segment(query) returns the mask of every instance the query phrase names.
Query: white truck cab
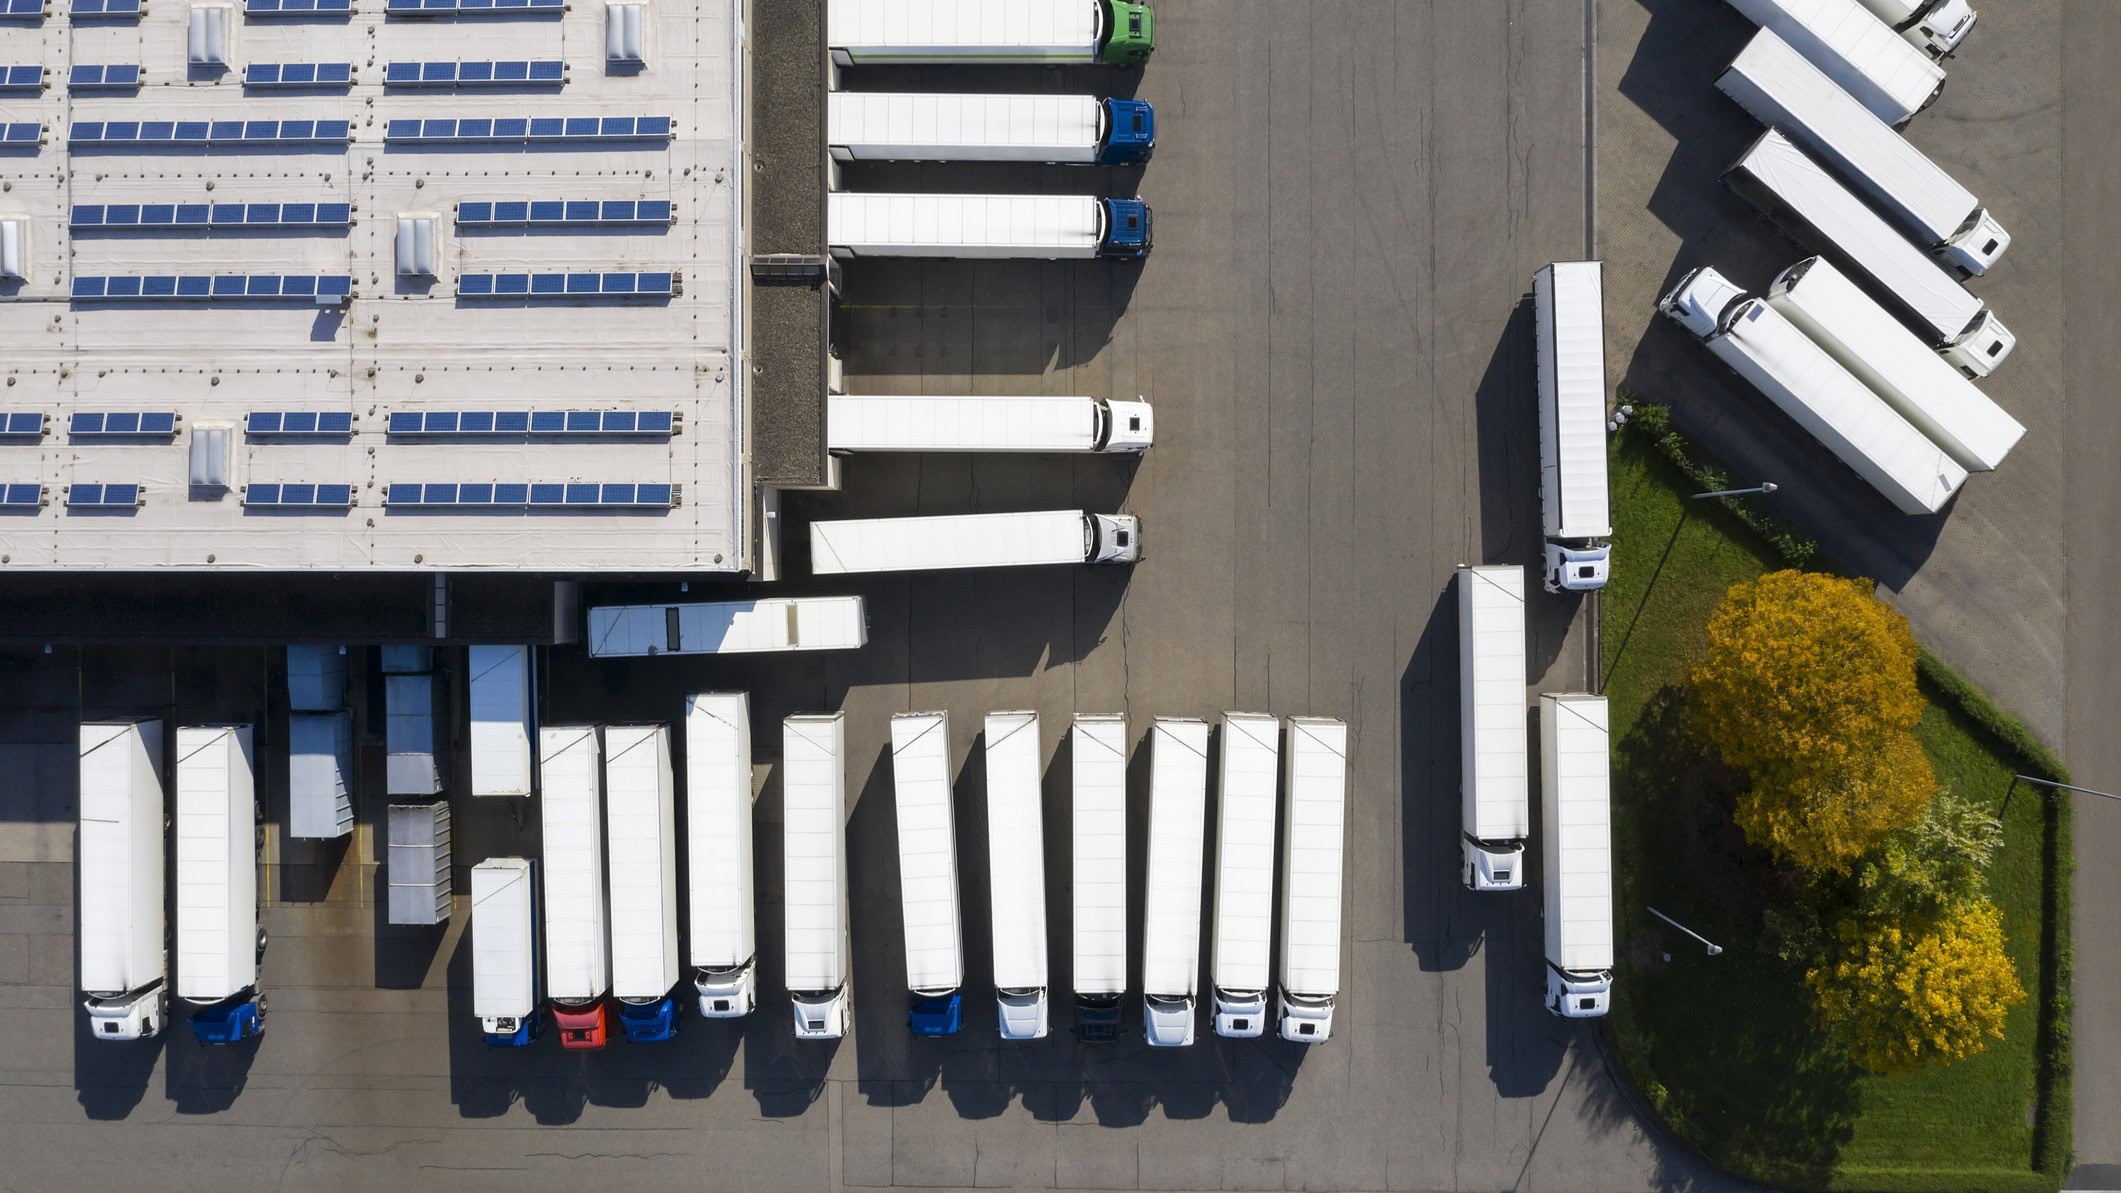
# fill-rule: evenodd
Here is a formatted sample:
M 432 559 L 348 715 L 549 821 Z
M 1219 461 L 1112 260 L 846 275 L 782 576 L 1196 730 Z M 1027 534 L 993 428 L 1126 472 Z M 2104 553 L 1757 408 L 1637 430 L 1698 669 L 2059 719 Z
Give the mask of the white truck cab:
M 1724 315 L 1746 295 L 1744 290 L 1724 277 L 1715 268 L 1703 266 L 1684 275 L 1671 291 L 1660 300 L 1659 310 L 1697 337 L 1706 338 L 1717 330 Z
M 1089 517 L 1088 528 L 1093 536 L 1086 552 L 1089 561 L 1095 563 L 1132 563 L 1140 560 L 1143 553 L 1141 522 L 1138 516 L 1094 514 Z
M 1106 422 L 1101 437 L 1102 451 L 1140 453 L 1147 451 L 1153 444 L 1154 419 L 1152 406 L 1145 398 L 1132 401 L 1112 400 L 1103 403 L 1102 416 Z

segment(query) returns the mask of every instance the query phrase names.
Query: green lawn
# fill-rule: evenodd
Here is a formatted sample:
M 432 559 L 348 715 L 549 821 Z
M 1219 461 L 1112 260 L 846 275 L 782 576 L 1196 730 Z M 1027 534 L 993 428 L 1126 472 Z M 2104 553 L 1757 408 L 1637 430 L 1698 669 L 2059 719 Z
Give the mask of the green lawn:
M 1707 618 L 1729 586 L 1781 565 L 1762 542 L 1717 504 L 1687 500 L 1687 479 L 1638 432 L 1618 437 L 1612 478 L 1615 522 L 1612 578 L 1602 597 L 1604 671 L 1615 739 L 1614 815 L 1620 955 L 1609 1037 L 1636 1087 L 1675 1132 L 1731 1172 L 1787 1187 L 1868 1190 L 2056 1189 L 2063 1174 L 2036 1171 L 2035 1109 L 2040 1008 L 2045 996 L 2040 962 L 2043 897 L 2053 845 L 2050 809 L 2038 790 L 2021 785 L 2005 812 L 2006 844 L 1989 876 L 2021 981 L 2031 996 L 2011 1012 L 2005 1038 L 1962 1064 L 1897 1079 L 1857 1071 L 1812 1032 L 1799 967 L 1782 962 L 1763 942 L 1762 911 L 1790 895 L 1785 880 L 1731 823 L 1729 780 L 1679 728 L 1678 684 L 1701 642 Z M 1917 731 L 1943 782 L 1970 797 L 2001 807 L 2009 781 L 2008 754 L 1976 724 L 1933 702 Z M 1717 958 L 1644 913 L 1648 904 L 1726 946 Z

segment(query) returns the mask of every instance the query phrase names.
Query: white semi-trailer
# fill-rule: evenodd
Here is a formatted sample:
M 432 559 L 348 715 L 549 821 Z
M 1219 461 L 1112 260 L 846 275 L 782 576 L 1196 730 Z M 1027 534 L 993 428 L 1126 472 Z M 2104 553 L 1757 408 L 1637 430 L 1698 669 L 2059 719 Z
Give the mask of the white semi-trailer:
M 1908 41 L 1934 58 L 1944 58 L 1955 52 L 1976 23 L 1979 14 L 1964 0 L 1861 0 L 1864 6 Z
M 259 1035 L 265 1027 L 266 999 L 259 991 L 259 965 L 266 941 L 258 916 L 257 867 L 258 838 L 251 729 L 249 725 L 180 727 L 176 733 L 177 995 L 195 1008 L 190 1023 L 196 1039 L 205 1044 L 230 1044 Z
M 1143 200 L 1075 195 L 1029 195 L 833 192 L 828 195 L 827 228 L 831 253 L 843 257 L 929 257 L 983 259 L 1134 259 L 1146 257 L 1152 249 L 1152 212 Z
M 1980 301 L 1780 132 L 1770 129 L 1725 172 L 1725 182 L 1802 244 L 1833 259 L 1881 299 L 1903 310 L 1915 332 L 1967 378 L 1986 377 L 2010 355 L 2016 338 Z
M 2010 244 L 2010 234 L 1966 189 L 1906 139 L 1844 93 L 1791 46 L 1766 31 L 1756 35 L 1719 78 L 1716 86 L 1767 128 L 1779 130 L 1837 172 L 1849 186 L 1865 195 L 1931 256 L 1961 278 L 1983 274 L 1999 260 Z
M 1883 122 L 1898 126 L 1934 101 L 1944 86 L 1945 73 L 1928 55 L 1917 49 L 1855 0 L 1728 0 L 1735 9 L 1790 46 L 1831 81 L 1831 86 L 1852 98 Z
M 1709 347 L 1710 351 L 1782 410 L 1897 507 L 1909 515 L 1937 513 L 1965 481 L 1967 471 L 1763 299 L 1750 298 L 1710 267 L 1689 272 L 1660 302 L 1660 310 Z
M 1076 715 L 1072 731 L 1072 967 L 1078 1039 L 1086 1043 L 1108 1043 L 1118 1039 L 1128 963 L 1127 900 L 1127 729 L 1124 715 Z
M 983 727 L 989 863 L 991 941 L 1000 1035 L 1007 1040 L 1045 1038 L 1049 1030 L 1048 967 L 1038 713 L 1030 711 L 988 713 Z
M 1124 514 L 1108 515 L 1066 510 L 1058 511 L 847 520 L 812 522 L 810 532 L 812 572 L 821 574 L 1082 563 L 1134 563 L 1142 557 L 1140 518 Z
M 537 968 L 534 863 L 524 858 L 491 858 L 474 865 L 470 871 L 472 906 L 472 1011 L 479 1017 L 488 1045 L 510 1047 L 527 1045 L 541 1034 L 537 1015 Z
M 1609 504 L 1601 263 L 1583 261 L 1551 263 L 1534 274 L 1535 346 L 1539 409 L 1543 530 L 1546 542 L 1543 583 L 1548 592 L 1595 590 L 1605 586 L 1611 547 L 1604 541 L 1612 532 Z
M 629 657 L 668 654 L 717 654 L 815 650 L 856 649 L 866 644 L 866 616 L 861 596 L 773 597 L 721 602 L 593 607 L 588 612 L 588 652 L 591 657 Z
M 546 726 L 540 729 L 541 822 L 543 842 L 546 986 L 561 1048 L 571 1050 L 601 1050 L 608 1040 L 608 1018 L 604 1000 L 612 985 L 604 862 L 601 747 L 599 728 L 593 725 Z
M 1342 880 L 1346 834 L 1347 732 L 1345 723 L 1331 718 L 1291 717 L 1285 766 L 1288 790 L 1283 831 L 1284 892 L 1281 912 L 1282 966 L 1279 1033 L 1285 1041 L 1317 1044 L 1329 1040 L 1341 976 Z
M 471 790 L 472 795 L 527 797 L 533 793 L 534 657 L 532 646 L 475 646 L 468 647 Z
M 162 728 L 158 720 L 81 723 L 78 731 L 79 877 L 79 942 L 81 981 L 92 1036 L 101 1040 L 124 1041 L 155 1037 L 168 1022 L 168 1005 L 164 847 L 167 815 L 161 778 Z
M 1147 401 L 1114 401 L 1082 396 L 922 396 L 833 394 L 827 397 L 827 447 L 834 453 L 910 452 L 1144 453 L 1153 439 L 1153 413 Z
M 1529 830 L 1529 773 L 1526 716 L 1526 611 L 1523 567 L 1513 566 L 1462 566 L 1457 571 L 1461 697 L 1462 882 L 1475 891 L 1512 891 L 1524 885 L 1524 849 Z
M 701 1014 L 708 1018 L 734 1018 L 750 1013 L 756 1002 L 755 882 L 751 742 L 747 695 L 742 692 L 705 692 L 687 696 L 685 718 L 690 960 Z
M 896 713 L 890 724 L 905 960 L 909 1002 L 908 1025 L 913 1034 L 933 1037 L 956 1033 L 961 1024 L 964 965 L 947 712 Z
M 1151 730 L 1151 787 L 1143 937 L 1144 1041 L 1159 1048 L 1194 1044 L 1198 986 L 1209 725 L 1198 719 L 1159 717 Z
M 660 724 L 610 726 L 605 733 L 606 820 L 609 878 L 612 992 L 618 1001 L 618 1021 L 625 1038 L 636 1043 L 664 1042 L 676 1035 L 678 1010 L 670 994 L 679 976 L 675 802 L 668 726 Z
M 1775 278 L 1765 300 L 1968 470 L 1994 470 L 2023 435 L 2025 428 L 1931 350 L 1831 264 L 1815 256 L 1791 266 Z
M 1058 164 L 1134 165 L 1148 160 L 1154 146 L 1154 112 L 1146 101 L 1075 95 L 1001 95 L 833 91 L 828 94 L 827 147 L 839 161 L 892 160 L 1031 162 Z
M 1610 821 L 1610 765 L 1607 702 L 1604 696 L 1565 693 L 1541 695 L 1540 732 L 1542 755 L 1542 840 L 1547 1008 L 1555 1015 L 1571 1018 L 1603 1016 L 1609 1008 L 1614 960 L 1613 891 Z
M 1154 49 L 1154 13 L 1149 5 L 1121 0 L 831 0 L 826 11 L 831 58 L 838 65 L 930 63 L 984 65 L 1001 63 L 1142 65 Z
M 1248 1038 L 1263 1035 L 1271 977 L 1271 955 L 1281 727 L 1278 717 L 1263 714 L 1226 711 L 1222 719 L 1219 755 L 1219 799 L 1210 964 L 1216 1034 L 1227 1037 Z
M 783 722 L 784 938 L 786 977 L 797 1039 L 839 1039 L 850 1024 L 850 965 L 847 935 L 844 764 L 844 713 L 791 715 Z

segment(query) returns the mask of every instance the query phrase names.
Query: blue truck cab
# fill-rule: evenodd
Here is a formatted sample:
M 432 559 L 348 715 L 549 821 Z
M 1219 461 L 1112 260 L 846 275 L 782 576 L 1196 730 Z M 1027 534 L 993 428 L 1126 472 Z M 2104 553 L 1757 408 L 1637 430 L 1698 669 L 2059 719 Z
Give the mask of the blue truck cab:
M 961 1028 L 961 995 L 954 990 L 945 994 L 931 995 L 916 994 L 912 996 L 908 1019 L 909 1028 L 916 1036 L 939 1037 L 954 1034 Z
M 1150 254 L 1152 246 L 1152 213 L 1148 205 L 1137 196 L 1132 199 L 1104 198 L 1105 220 L 1104 233 L 1098 256 L 1105 258 L 1143 258 Z
M 267 1003 L 264 995 L 247 991 L 234 997 L 203 1008 L 192 1015 L 190 1024 L 195 1037 L 200 1044 L 217 1045 L 232 1044 L 262 1035 L 266 1022 Z
M 534 1014 L 529 1016 L 496 1018 L 488 1021 L 494 1029 L 485 1032 L 485 1042 L 492 1047 L 526 1047 L 541 1037 L 542 1032 L 540 1019 Z
M 1132 165 L 1144 163 L 1149 159 L 1155 144 L 1155 118 L 1152 105 L 1146 101 L 1110 98 L 1104 100 L 1106 129 L 1098 165 Z
M 619 1024 L 624 1038 L 633 1043 L 654 1043 L 670 1041 L 677 1034 L 679 1017 L 675 1001 L 666 996 L 652 1001 L 638 1003 L 621 1000 L 618 1009 Z

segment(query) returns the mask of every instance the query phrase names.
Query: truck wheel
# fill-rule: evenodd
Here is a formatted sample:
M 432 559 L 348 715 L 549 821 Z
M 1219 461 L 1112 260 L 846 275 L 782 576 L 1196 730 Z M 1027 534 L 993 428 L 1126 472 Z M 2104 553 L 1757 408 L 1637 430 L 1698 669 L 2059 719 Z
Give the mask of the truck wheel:
M 268 935 L 267 930 L 262 924 L 258 927 L 256 942 L 256 954 L 261 960 L 266 951 L 268 943 Z
M 256 1034 L 262 1036 L 265 1030 L 267 1020 L 268 1004 L 267 996 L 261 993 L 257 998 L 255 1006 L 256 1010 L 255 1027 Z

